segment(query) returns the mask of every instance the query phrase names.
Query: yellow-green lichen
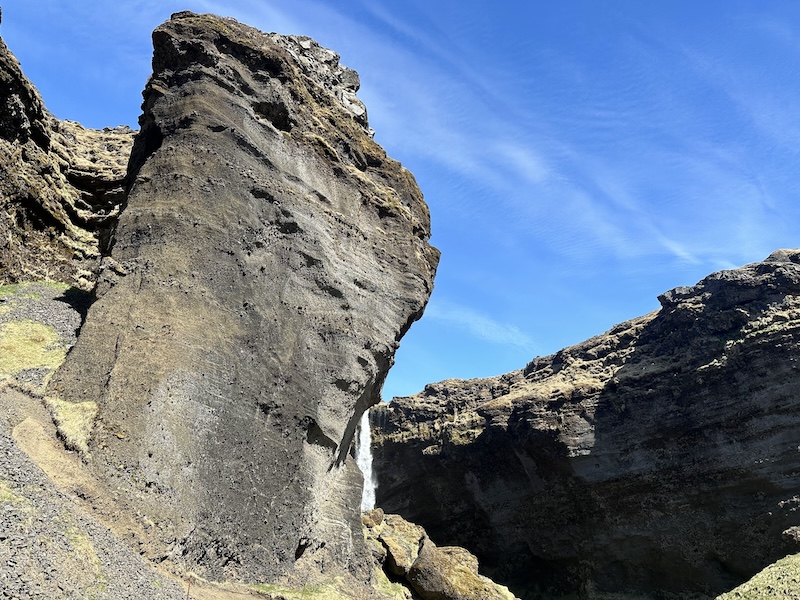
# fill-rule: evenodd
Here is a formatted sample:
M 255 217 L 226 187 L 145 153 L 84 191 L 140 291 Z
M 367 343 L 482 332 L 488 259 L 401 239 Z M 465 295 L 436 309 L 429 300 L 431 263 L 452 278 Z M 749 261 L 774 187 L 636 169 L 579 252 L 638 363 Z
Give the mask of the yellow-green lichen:
M 70 525 L 65 529 L 65 534 L 74 552 L 74 556 L 92 572 L 95 583 L 94 587 L 101 586 L 105 578 L 103 575 L 100 561 L 96 551 L 94 545 L 85 532 L 74 525 Z
M 0 380 L 7 379 L 13 377 L 25 369 L 38 368 L 46 368 L 54 370 L 62 363 L 66 355 L 66 349 L 59 341 L 59 337 L 54 328 L 34 321 L 26 320 L 22 320 L 0 324 Z
M 272 584 L 251 584 L 251 589 L 263 594 L 294 600 L 295 599 L 327 597 L 328 596 L 320 596 L 324 589 L 324 586 L 304 586 L 300 588 L 293 588 Z
M 13 512 L 17 513 L 22 520 L 20 521 L 27 530 L 31 527 L 38 512 L 34 507 L 30 500 L 12 487 L 7 481 L 0 480 L 0 506 L 5 505 L 8 507 L 13 507 Z
M 800 553 L 786 557 L 767 567 L 748 581 L 727 593 L 718 596 L 716 600 L 796 600 L 800 595 Z
M 19 495 L 13 490 L 10 487 L 7 482 L 0 480 L 0 503 L 5 503 L 18 504 L 24 502 L 25 498 Z
M 275 584 L 252 584 L 248 587 L 253 590 L 268 597 L 283 600 L 353 600 L 353 595 L 341 588 L 346 587 L 340 578 L 335 578 L 332 582 L 322 584 L 306 585 L 299 587 L 292 587 Z

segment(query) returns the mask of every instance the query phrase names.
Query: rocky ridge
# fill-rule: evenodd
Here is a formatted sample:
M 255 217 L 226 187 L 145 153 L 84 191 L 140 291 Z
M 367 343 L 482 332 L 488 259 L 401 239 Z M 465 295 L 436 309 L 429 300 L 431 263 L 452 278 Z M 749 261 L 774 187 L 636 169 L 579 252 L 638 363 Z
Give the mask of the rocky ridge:
M 709 597 L 733 588 L 768 564 L 798 549 L 798 484 L 800 357 L 800 251 L 776 251 L 766 261 L 711 275 L 693 287 L 677 288 L 660 296 L 661 310 L 618 325 L 607 333 L 547 357 L 537 358 L 523 369 L 495 378 L 434 383 L 417 396 L 397 399 L 374 410 L 372 418 L 378 505 L 424 526 L 439 541 L 463 545 L 476 554 L 492 576 L 523 596 L 632 592 L 660 598 L 673 594 Z
M 95 281 L 103 246 L 123 203 L 126 170 L 135 132 L 126 127 L 91 130 L 71 121 L 59 121 L 46 110 L 37 90 L 24 76 L 16 59 L 0 39 L 0 284 L 47 279 L 70 284 L 84 290 L 90 290 Z

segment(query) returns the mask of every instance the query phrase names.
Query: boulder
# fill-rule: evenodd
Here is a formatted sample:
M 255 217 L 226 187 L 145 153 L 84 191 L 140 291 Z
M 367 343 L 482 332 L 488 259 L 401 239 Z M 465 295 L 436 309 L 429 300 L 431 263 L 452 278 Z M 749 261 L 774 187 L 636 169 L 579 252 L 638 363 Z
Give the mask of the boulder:
M 407 521 L 396 515 L 387 515 L 378 538 L 387 551 L 386 568 L 394 575 L 406 577 L 418 558 L 420 550 L 427 536 L 423 528 Z
M 474 555 L 459 547 L 437 547 L 427 538 L 422 545 L 418 556 L 409 571 L 407 577 L 413 588 L 423 600 L 514 600 L 515 596 L 505 587 L 498 585 L 478 573 L 478 562 Z
M 515 600 L 515 596 L 506 588 L 479 574 L 479 565 L 476 557 L 462 547 L 437 547 L 422 527 L 393 514 L 384 514 L 380 508 L 364 515 L 365 538 L 370 545 L 380 543 L 384 549 L 383 555 L 376 554 L 378 568 L 382 568 L 386 576 L 386 582 L 398 582 L 411 589 L 422 600 Z

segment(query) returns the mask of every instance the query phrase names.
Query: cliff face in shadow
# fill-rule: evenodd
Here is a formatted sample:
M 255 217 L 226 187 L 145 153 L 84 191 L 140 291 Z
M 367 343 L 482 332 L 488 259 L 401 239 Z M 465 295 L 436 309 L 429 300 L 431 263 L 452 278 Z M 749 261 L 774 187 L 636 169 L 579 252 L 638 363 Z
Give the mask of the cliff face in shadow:
M 210 579 L 266 580 L 303 568 L 324 572 L 346 569 L 369 577 L 359 512 L 362 476 L 350 454 L 354 431 L 364 409 L 379 401 L 379 392 L 400 338 L 422 312 L 431 290 L 439 253 L 428 244 L 430 215 L 412 176 L 373 142 L 363 106 L 357 98 L 358 75 L 338 64 L 338 55 L 305 38 L 265 34 L 229 19 L 180 13 L 154 31 L 154 73 L 144 93 L 143 117 L 130 162 L 128 202 L 110 238 L 110 248 L 79 340 L 48 387 L 67 443 L 82 453 L 96 477 L 111 488 L 146 527 L 150 540 L 142 549 L 155 560 L 174 559 Z M 68 424 L 77 409 L 96 418 L 82 429 Z
M 778 251 L 763 262 L 711 275 L 693 287 L 678 288 L 662 295 L 660 311 L 619 325 L 605 334 L 530 363 L 525 369 L 499 377 L 469 381 L 447 381 L 428 386 L 419 396 L 396 399 L 373 414 L 378 505 L 423 525 L 441 543 L 459 543 L 478 555 L 488 572 L 520 594 L 617 592 L 714 594 L 728 590 L 768 564 L 798 548 L 799 426 L 800 251 Z

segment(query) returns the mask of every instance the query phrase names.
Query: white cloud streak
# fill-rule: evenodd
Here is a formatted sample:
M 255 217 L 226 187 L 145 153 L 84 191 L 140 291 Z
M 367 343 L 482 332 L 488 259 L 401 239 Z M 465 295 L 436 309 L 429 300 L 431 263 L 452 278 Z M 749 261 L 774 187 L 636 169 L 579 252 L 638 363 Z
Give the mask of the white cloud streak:
M 481 340 L 495 344 L 516 346 L 534 353 L 535 345 L 531 337 L 513 325 L 499 322 L 472 308 L 445 301 L 437 300 L 430 303 L 426 309 L 425 314 L 426 318 L 437 321 L 464 331 Z

